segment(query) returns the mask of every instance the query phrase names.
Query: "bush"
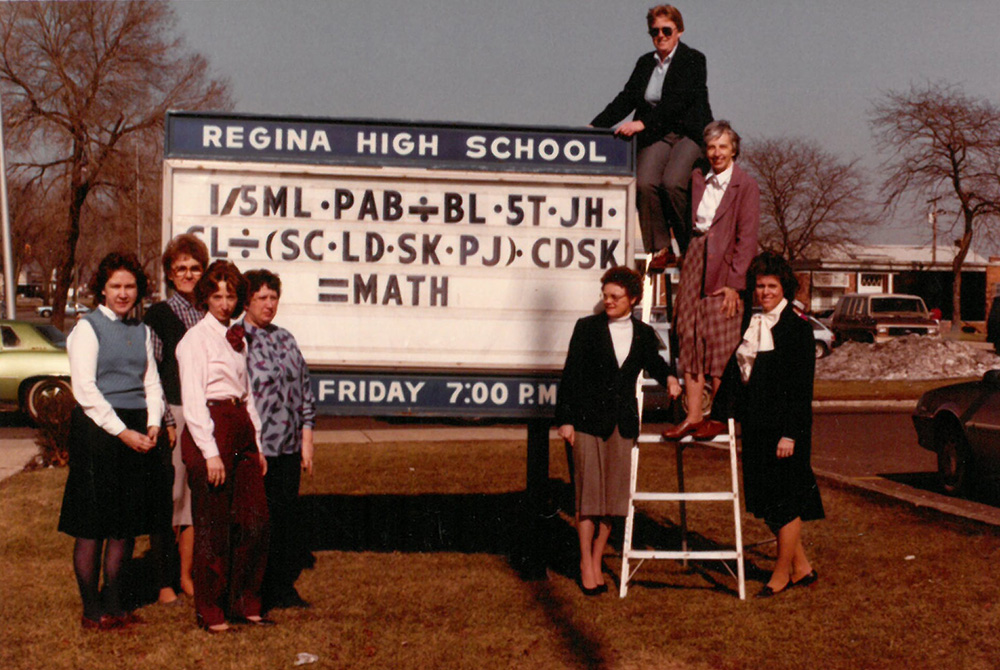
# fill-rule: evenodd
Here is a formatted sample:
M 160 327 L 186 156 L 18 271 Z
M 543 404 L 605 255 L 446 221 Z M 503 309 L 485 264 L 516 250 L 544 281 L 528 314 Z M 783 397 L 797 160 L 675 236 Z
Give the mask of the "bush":
M 72 411 L 76 403 L 71 393 L 61 393 L 39 398 L 36 441 L 39 446 L 39 453 L 30 465 L 29 469 L 66 466 L 68 462 L 68 445 Z

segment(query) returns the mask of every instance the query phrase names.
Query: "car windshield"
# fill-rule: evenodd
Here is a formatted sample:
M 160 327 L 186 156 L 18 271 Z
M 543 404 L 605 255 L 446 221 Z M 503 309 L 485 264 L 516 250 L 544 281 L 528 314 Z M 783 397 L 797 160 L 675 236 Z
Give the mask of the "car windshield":
M 918 298 L 896 297 L 886 297 L 884 298 L 872 298 L 871 303 L 871 314 L 899 313 L 926 313 L 926 309 L 922 300 Z
M 35 327 L 48 342 L 59 348 L 66 348 L 66 338 L 65 334 L 54 326 L 48 324 L 35 326 Z

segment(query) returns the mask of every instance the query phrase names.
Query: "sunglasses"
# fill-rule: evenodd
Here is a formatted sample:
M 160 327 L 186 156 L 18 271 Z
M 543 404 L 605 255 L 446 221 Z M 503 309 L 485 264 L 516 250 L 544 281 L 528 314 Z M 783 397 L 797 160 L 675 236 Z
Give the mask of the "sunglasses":
M 658 28 L 650 28 L 648 31 L 649 36 L 655 38 L 661 31 L 664 37 L 668 38 L 672 36 L 674 32 L 672 28 L 668 26 L 664 27 Z

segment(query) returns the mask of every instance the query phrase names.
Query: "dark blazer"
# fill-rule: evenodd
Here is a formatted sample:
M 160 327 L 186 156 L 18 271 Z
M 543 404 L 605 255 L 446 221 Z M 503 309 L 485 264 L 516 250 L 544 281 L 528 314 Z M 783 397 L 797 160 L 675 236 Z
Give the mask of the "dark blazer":
M 746 508 L 752 513 L 763 518 L 782 518 L 782 508 L 794 510 L 783 522 L 798 516 L 805 520 L 824 518 L 824 511 L 811 466 L 812 403 L 815 362 L 814 338 L 811 326 L 794 312 L 790 300 L 771 331 L 774 344 L 774 351 L 758 353 L 749 381 L 741 387 L 737 413 L 742 429 L 744 487 Z M 776 456 L 777 443 L 783 436 L 795 440 L 793 456 L 780 459 Z
M 746 272 L 757 251 L 760 210 L 760 192 L 756 181 L 734 162 L 732 177 L 707 233 L 703 283 L 703 294 L 708 295 L 725 286 L 741 291 L 746 288 Z M 705 177 L 700 167 L 692 172 L 692 228 L 701 201 L 706 189 Z
M 774 346 L 774 351 L 758 353 L 750 379 L 744 388 L 741 418 L 741 423 L 755 430 L 766 430 L 795 440 L 797 445 L 801 441 L 809 442 L 811 436 L 813 387 L 815 364 L 815 346 L 813 333 L 810 324 L 796 314 L 790 300 L 771 330 Z
M 631 439 L 637 437 L 639 432 L 639 418 L 636 397 L 636 381 L 640 370 L 644 370 L 666 387 L 668 376 L 675 375 L 673 368 L 665 362 L 658 352 L 658 339 L 652 327 L 632 317 L 633 335 L 630 351 L 623 365 L 619 368 L 608 326 L 608 317 L 604 312 L 578 320 L 571 339 L 559 389 L 556 416 L 557 425 L 573 425 L 575 430 L 605 439 L 609 438 L 616 427 L 623 438 Z
M 708 96 L 706 59 L 702 53 L 679 42 L 663 82 L 661 101 L 654 108 L 645 99 L 645 92 L 656 64 L 655 52 L 648 53 L 639 58 L 625 86 L 600 114 L 591 121 L 592 126 L 600 128 L 611 128 L 635 110 L 634 119 L 644 122 L 645 128 L 636 138 L 637 147 L 641 149 L 661 139 L 671 132 L 688 137 L 702 145 L 704 127 L 713 120 Z
M 165 300 L 154 304 L 147 310 L 144 316 L 144 321 L 159 338 L 163 344 L 162 355 L 162 360 L 158 361 L 158 372 L 167 402 L 173 405 L 181 405 L 179 370 L 176 358 L 176 346 L 186 333 L 187 328 Z

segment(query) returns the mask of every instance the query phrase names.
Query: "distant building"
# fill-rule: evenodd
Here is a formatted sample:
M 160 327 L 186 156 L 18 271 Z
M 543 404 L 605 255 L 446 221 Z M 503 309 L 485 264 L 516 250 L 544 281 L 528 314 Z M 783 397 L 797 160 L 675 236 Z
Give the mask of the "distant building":
M 955 246 L 938 245 L 936 252 L 930 245 L 881 244 L 877 245 L 849 245 L 827 254 L 821 259 L 797 261 L 793 264 L 802 286 L 797 297 L 814 312 L 833 309 L 841 295 L 852 292 L 891 293 L 907 293 L 922 296 L 929 309 L 940 308 L 944 319 L 950 319 L 953 313 L 952 292 L 953 283 L 952 262 L 958 250 Z M 988 302 L 993 296 L 992 284 L 1000 283 L 1000 258 L 988 259 L 970 249 L 963 264 L 961 310 L 963 321 L 984 321 Z M 991 290 L 987 292 L 987 269 L 992 263 L 998 276 L 991 283 Z

